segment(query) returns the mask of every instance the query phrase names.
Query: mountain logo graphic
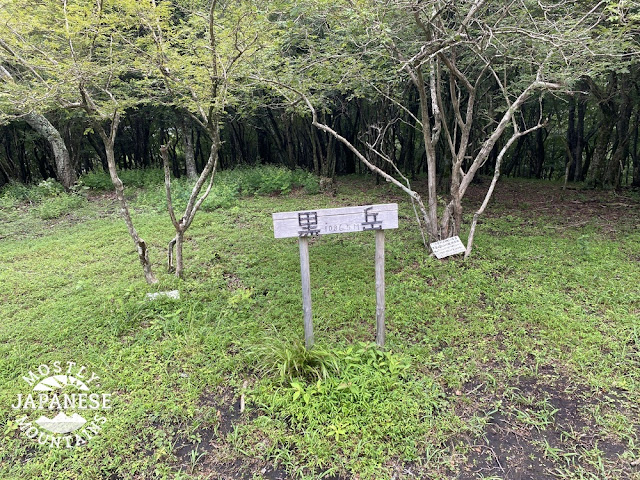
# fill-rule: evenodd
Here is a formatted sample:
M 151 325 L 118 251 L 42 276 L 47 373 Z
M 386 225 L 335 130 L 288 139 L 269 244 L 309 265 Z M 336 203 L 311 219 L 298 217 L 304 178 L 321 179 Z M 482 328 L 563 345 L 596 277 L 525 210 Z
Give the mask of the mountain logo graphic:
M 84 446 L 94 437 L 100 434 L 107 419 L 105 413 L 111 409 L 111 393 L 100 391 L 100 376 L 86 366 L 72 361 L 65 362 L 55 361 L 51 363 L 42 363 L 21 377 L 29 386 L 29 392 L 17 393 L 11 407 L 16 413 L 16 422 L 19 429 L 25 437 L 41 445 L 47 445 L 51 448 L 71 448 Z
M 82 427 L 87 422 L 84 418 L 75 412 L 70 418 L 62 411 L 52 419 L 42 415 L 34 422 L 44 429 L 54 433 L 63 434 L 72 432 Z M 48 392 L 63 389 L 71 385 L 81 391 L 89 391 L 88 386 L 80 380 L 70 375 L 54 375 L 41 380 L 32 390 L 42 392 Z
M 82 381 L 70 375 L 53 375 L 42 380 L 34 387 L 33 391 L 51 391 L 63 388 L 70 385 L 75 387 L 82 391 L 89 391 L 89 387 Z
M 82 427 L 87 422 L 84 418 L 76 413 L 75 413 L 70 417 L 63 412 L 61 412 L 52 419 L 50 419 L 44 416 L 39 417 L 35 422 L 39 426 L 44 429 L 54 433 L 63 434 L 72 432 Z

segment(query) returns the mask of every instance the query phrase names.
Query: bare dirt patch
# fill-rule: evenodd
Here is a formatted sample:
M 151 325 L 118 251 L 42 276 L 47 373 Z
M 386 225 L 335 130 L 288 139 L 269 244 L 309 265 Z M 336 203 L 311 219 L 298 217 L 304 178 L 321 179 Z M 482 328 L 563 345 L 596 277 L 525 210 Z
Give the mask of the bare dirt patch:
M 640 209 L 640 191 L 630 188 L 617 191 L 602 191 L 586 190 L 571 186 L 564 190 L 561 185 L 547 182 L 514 181 L 506 179 L 499 182 L 485 215 L 489 218 L 502 216 L 509 212 L 525 219 L 553 218 L 556 224 L 565 228 L 577 227 L 592 223 L 602 228 L 606 233 L 614 233 L 623 227 L 640 228 L 638 213 Z M 488 186 L 488 181 L 478 184 L 474 184 L 469 187 L 466 197 L 468 214 L 475 211 L 482 202 Z
M 625 403 L 624 396 L 619 396 L 614 392 L 604 393 L 568 383 L 562 376 L 533 378 L 523 377 L 494 393 L 483 392 L 475 386 L 472 390 L 481 398 L 476 398 L 477 404 L 497 406 L 489 414 L 484 432 L 476 439 L 467 439 L 468 453 L 456 478 L 460 480 L 495 478 L 514 480 L 539 480 L 563 478 L 632 478 L 640 472 L 638 463 L 633 461 L 625 452 L 633 447 L 633 440 L 640 432 L 637 414 L 630 410 Z M 622 417 L 630 426 L 630 437 L 626 439 L 612 432 L 603 419 L 608 413 L 625 412 Z

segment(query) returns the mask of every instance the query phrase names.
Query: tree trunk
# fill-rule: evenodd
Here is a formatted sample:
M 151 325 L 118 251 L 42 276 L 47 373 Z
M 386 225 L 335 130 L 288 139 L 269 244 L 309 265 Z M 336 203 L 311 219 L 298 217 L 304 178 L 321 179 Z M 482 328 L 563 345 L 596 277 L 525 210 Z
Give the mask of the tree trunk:
M 584 139 L 584 125 L 587 103 L 587 96 L 580 93 L 578 97 L 577 114 L 577 122 L 575 134 L 575 149 L 573 152 L 575 163 L 574 181 L 581 181 L 583 178 L 583 172 L 584 172 L 582 159 L 585 140 Z
M 105 153 L 104 148 L 100 148 L 99 142 L 96 138 L 96 135 L 92 133 L 87 133 L 86 137 L 89 143 L 97 154 L 100 160 L 101 165 L 104 171 L 109 171 L 109 167 L 107 161 Z
M 54 155 L 57 179 L 67 189 L 71 188 L 77 179 L 76 174 L 71 164 L 69 153 L 62 137 L 56 128 L 43 115 L 31 112 L 23 118 L 29 125 L 47 140 L 51 147 Z
M 47 148 L 46 143 L 41 141 L 36 141 L 38 142 L 34 142 L 32 150 L 36 163 L 38 170 L 42 179 L 53 178 L 57 178 L 56 171 L 50 164 L 48 160 L 50 157 L 50 153 Z
M 121 207 L 121 211 L 131 237 L 134 242 L 139 258 L 143 268 L 145 279 L 149 284 L 154 284 L 158 282 L 152 271 L 151 264 L 149 259 L 148 248 L 145 241 L 140 237 L 133 225 L 131 217 L 124 194 L 124 186 L 117 174 L 114 153 L 114 144 L 107 139 L 105 142 L 105 151 L 111 179 L 116 191 L 116 195 L 119 201 Z
M 596 142 L 587 174 L 586 183 L 589 188 L 593 188 L 604 187 L 606 160 L 615 121 L 613 115 L 605 114 L 605 118 L 598 129 L 597 138 Z
M 576 128 L 576 103 L 574 95 L 570 95 L 569 98 L 568 111 L 567 134 L 566 140 L 567 144 L 566 160 L 567 170 L 565 177 L 565 187 L 566 185 L 566 181 L 570 178 L 574 178 L 576 167 L 576 159 L 575 155 L 577 139 Z
M 629 154 L 630 137 L 629 132 L 629 128 L 632 111 L 634 106 L 631 100 L 629 80 L 629 74 L 621 75 L 620 89 L 620 104 L 618 112 L 618 120 L 616 125 L 617 139 L 617 145 L 611 157 L 606 173 L 605 182 L 606 186 L 616 189 L 620 187 L 623 164 L 626 160 Z
M 284 140 L 286 144 L 286 148 L 287 156 L 288 167 L 293 170 L 296 166 L 296 158 L 294 150 L 294 135 L 292 135 L 293 119 L 289 116 L 283 115 L 284 129 Z M 286 121 L 284 120 L 286 117 Z
M 426 229 L 430 243 L 441 239 L 438 230 L 437 203 L 437 187 L 436 182 L 437 178 L 435 148 L 432 141 L 431 121 L 429 113 L 430 100 L 426 90 L 426 84 L 420 67 L 412 79 L 419 95 L 420 117 L 422 124 L 423 141 L 425 149 L 427 168 L 427 196 L 428 200 L 427 207 Z
M 590 87 L 592 92 L 598 100 L 602 116 L 602 122 L 599 127 L 597 133 L 597 138 L 586 179 L 587 186 L 591 188 L 605 187 L 605 169 L 607 165 L 606 159 L 610 144 L 612 132 L 616 122 L 615 116 L 617 112 L 616 106 L 613 100 L 613 95 L 617 88 L 617 77 L 615 73 L 611 73 L 606 92 L 602 92 L 594 82 L 590 79 Z
M 321 162 L 320 160 L 321 152 L 318 152 L 318 145 L 317 132 L 313 125 L 310 125 L 310 136 L 312 148 L 313 167 L 315 175 L 320 175 L 320 166 Z
M 11 140 L 7 145 L 7 154 L 9 158 L 13 158 L 12 149 L 16 157 L 16 161 L 19 167 L 21 182 L 24 183 L 29 183 L 32 178 L 31 169 L 25 154 L 24 136 L 19 136 L 14 126 L 11 130 Z M 11 147 L 13 144 L 13 150 Z
M 96 110 L 95 104 L 87 91 L 81 88 L 81 94 L 83 98 L 83 105 L 85 109 L 90 116 L 94 129 L 99 135 L 103 141 L 105 154 L 111 180 L 116 192 L 116 196 L 120 204 L 121 213 L 126 224 L 131 238 L 134 242 L 139 258 L 143 268 L 145 279 L 148 284 L 154 284 L 158 282 L 152 271 L 148 250 L 146 243 L 138 234 L 133 224 L 124 193 L 124 187 L 122 182 L 118 175 L 117 170 L 114 151 L 115 143 L 120 117 L 116 111 L 111 119 L 111 125 L 109 135 L 105 130 L 99 119 L 95 118 Z
M 632 187 L 640 187 L 640 157 L 638 154 L 638 142 L 639 134 L 638 130 L 640 126 L 640 108 L 636 112 L 634 126 L 634 144 L 631 153 L 633 161 L 633 168 Z
M 184 233 L 179 232 L 176 237 L 176 275 L 178 278 L 182 278 L 184 269 L 183 255 Z
M 545 146 L 544 148 L 545 141 L 544 130 L 539 128 L 536 132 L 536 148 L 534 173 L 534 177 L 538 179 L 542 178 L 544 161 L 545 157 Z

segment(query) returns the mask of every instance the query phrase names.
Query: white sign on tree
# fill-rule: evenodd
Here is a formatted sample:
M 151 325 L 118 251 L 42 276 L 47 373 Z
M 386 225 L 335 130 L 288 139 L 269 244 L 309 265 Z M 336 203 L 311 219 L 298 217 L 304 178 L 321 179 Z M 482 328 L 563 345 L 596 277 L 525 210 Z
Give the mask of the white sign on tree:
M 385 340 L 385 301 L 384 294 L 385 290 L 384 273 L 384 230 L 398 228 L 398 204 L 381 204 L 364 206 L 272 213 L 275 238 L 286 238 L 297 237 L 299 242 L 305 337 L 306 348 L 311 348 L 314 342 L 313 333 L 309 263 L 308 238 L 328 234 L 369 231 L 375 231 L 376 237 L 375 267 L 376 287 L 376 322 L 377 326 L 376 339 L 377 344 L 382 347 Z

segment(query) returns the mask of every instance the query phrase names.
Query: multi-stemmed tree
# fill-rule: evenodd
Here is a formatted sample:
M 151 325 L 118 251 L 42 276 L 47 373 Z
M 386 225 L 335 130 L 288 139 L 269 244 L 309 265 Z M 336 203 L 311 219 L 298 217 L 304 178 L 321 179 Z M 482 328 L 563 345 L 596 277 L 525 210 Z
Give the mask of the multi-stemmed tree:
M 490 161 L 494 167 L 494 178 L 473 223 L 486 207 L 500 173 L 501 162 L 508 148 L 521 136 L 545 125 L 545 117 L 540 115 L 537 122 L 527 125 L 518 113 L 524 104 L 547 92 L 570 90 L 573 82 L 589 71 L 606 53 L 597 37 L 599 27 L 607 17 L 608 3 L 561 1 L 548 6 L 544 2 L 523 0 L 500 2 L 484 0 L 449 1 L 443 0 L 395 0 L 388 2 L 350 1 L 327 4 L 320 2 L 309 3 L 309 12 L 292 19 L 283 12 L 283 20 L 298 25 L 297 49 L 289 49 L 288 69 L 275 69 L 279 78 L 275 83 L 284 92 L 294 90 L 306 101 L 314 125 L 339 140 L 372 170 L 405 191 L 417 205 L 424 234 L 430 242 L 458 235 L 463 219 L 462 200 L 478 171 Z M 392 155 L 383 149 L 388 125 L 374 125 L 370 130 L 376 133 L 357 142 L 350 141 L 321 119 L 315 99 L 327 83 L 357 95 L 377 95 L 395 106 L 400 115 L 390 121 L 408 121 L 419 131 L 427 166 L 426 201 L 422 198 L 395 166 Z M 408 82 L 418 95 L 418 110 L 413 112 L 402 94 Z M 443 195 L 438 192 L 438 166 L 443 164 L 448 186 Z M 308 42 L 311 18 L 317 35 L 312 42 Z M 467 256 L 471 249 L 473 235 L 469 236 Z
M 210 138 L 211 148 L 203 169 L 196 180 L 182 216 L 177 218 L 172 200 L 169 163 L 166 148 L 161 149 L 166 175 L 166 189 L 169 214 L 177 234 L 169 244 L 169 268 L 181 277 L 184 269 L 183 252 L 184 235 L 210 191 L 218 162 L 221 120 L 228 105 L 232 104 L 246 84 L 248 65 L 256 60 L 269 30 L 263 22 L 269 9 L 251 0 L 228 4 L 216 0 L 196 2 L 139 2 L 131 0 L 65 0 L 33 4 L 25 0 L 9 0 L 0 5 L 5 21 L 0 27 L 0 38 L 5 50 L 13 53 L 12 61 L 24 71 L 25 82 L 17 83 L 10 77 L 12 91 L 0 99 L 7 100 L 10 95 L 14 106 L 30 117 L 49 108 L 82 109 L 91 123 L 92 129 L 102 139 L 107 165 L 127 228 L 134 243 L 148 283 L 157 282 L 151 267 L 148 246 L 135 229 L 116 166 L 114 149 L 122 114 L 127 110 L 143 103 L 154 103 L 174 108 L 183 115 L 188 115 Z M 195 169 L 191 164 L 190 173 L 194 177 Z M 182 130 L 189 130 L 186 121 Z M 10 73 L 4 68 L 5 78 Z
M 176 215 L 172 198 L 169 160 L 166 146 L 161 149 L 164 166 L 166 192 L 169 214 L 177 235 L 168 243 L 168 267 L 180 278 L 184 270 L 183 251 L 185 233 L 192 223 L 199 208 L 210 192 L 219 160 L 221 122 L 228 106 L 237 104 L 238 98 L 248 87 L 248 72 L 254 73 L 260 60 L 260 53 L 269 33 L 267 18 L 269 2 L 245 1 L 227 4 L 214 0 L 206 2 L 175 2 L 154 6 L 140 14 L 140 21 L 144 28 L 146 46 L 139 46 L 139 58 L 162 82 L 163 90 L 157 93 L 156 100 L 170 105 L 184 113 L 208 135 L 211 145 L 208 158 L 194 185 L 181 217 Z

